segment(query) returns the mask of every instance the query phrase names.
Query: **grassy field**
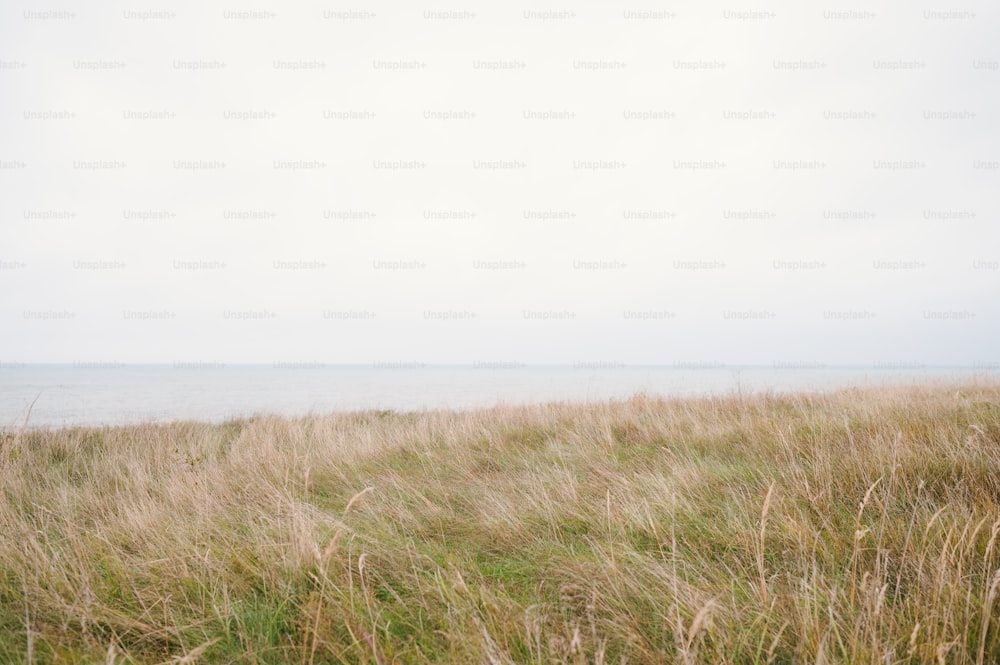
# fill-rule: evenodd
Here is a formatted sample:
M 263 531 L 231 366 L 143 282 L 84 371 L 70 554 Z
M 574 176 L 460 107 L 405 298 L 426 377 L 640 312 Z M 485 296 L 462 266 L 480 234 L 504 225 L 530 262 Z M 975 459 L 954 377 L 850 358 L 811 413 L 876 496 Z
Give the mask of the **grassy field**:
M 844 390 L 837 393 L 664 400 L 640 396 L 622 402 L 504 407 L 466 412 L 362 413 L 293 419 L 263 417 L 217 425 L 194 423 L 13 432 L 0 436 L 0 662 L 5 663 L 610 663 L 999 663 L 1000 649 L 1000 384 L 966 383 L 923 387 Z

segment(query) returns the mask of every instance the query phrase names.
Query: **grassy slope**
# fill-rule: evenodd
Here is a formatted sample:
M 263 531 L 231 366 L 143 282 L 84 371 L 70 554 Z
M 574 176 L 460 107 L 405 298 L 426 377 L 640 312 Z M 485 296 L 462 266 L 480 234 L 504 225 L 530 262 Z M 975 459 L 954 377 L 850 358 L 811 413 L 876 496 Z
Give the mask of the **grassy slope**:
M 413 414 L 365 413 L 293 420 L 262 418 L 222 425 L 193 424 L 27 432 L 0 441 L 0 662 L 140 662 L 369 663 L 416 662 L 997 663 L 1000 655 L 1000 385 L 973 385 L 843 391 L 836 394 L 665 400 L 637 397 L 624 402 Z

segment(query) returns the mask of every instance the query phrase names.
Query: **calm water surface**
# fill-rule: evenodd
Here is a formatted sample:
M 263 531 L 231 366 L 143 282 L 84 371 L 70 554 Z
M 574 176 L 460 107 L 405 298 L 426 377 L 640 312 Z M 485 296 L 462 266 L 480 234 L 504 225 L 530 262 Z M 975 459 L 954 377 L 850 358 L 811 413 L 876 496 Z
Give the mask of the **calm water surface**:
M 670 396 L 682 396 L 766 391 L 825 390 L 852 385 L 872 386 L 980 377 L 997 379 L 998 371 L 979 368 L 826 368 L 778 369 L 767 367 L 731 367 L 687 368 L 640 366 L 595 369 L 566 366 L 533 366 L 499 369 L 453 366 L 430 366 L 417 369 L 338 365 L 295 367 L 240 365 L 198 367 L 162 365 L 133 365 L 102 367 L 63 365 L 6 365 L 0 366 L 0 428 L 11 429 L 22 425 L 32 404 L 28 425 L 39 426 L 114 424 L 185 419 L 216 421 L 262 413 L 292 415 L 364 409 L 420 410 L 430 408 L 459 408 L 557 400 L 596 400 L 626 397 L 641 391 Z

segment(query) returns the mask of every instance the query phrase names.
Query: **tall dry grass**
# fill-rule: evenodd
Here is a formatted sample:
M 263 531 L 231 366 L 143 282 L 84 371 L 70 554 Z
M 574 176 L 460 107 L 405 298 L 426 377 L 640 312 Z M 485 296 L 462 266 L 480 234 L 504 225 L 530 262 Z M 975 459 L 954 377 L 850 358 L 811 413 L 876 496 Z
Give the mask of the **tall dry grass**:
M 408 663 L 1000 663 L 1000 386 L 992 382 L 894 389 L 846 390 L 837 393 L 666 400 L 640 396 L 623 402 L 506 407 L 468 412 L 363 413 L 294 419 L 264 417 L 218 425 L 190 423 L 7 433 L 0 446 L 0 662 L 8 663 Z

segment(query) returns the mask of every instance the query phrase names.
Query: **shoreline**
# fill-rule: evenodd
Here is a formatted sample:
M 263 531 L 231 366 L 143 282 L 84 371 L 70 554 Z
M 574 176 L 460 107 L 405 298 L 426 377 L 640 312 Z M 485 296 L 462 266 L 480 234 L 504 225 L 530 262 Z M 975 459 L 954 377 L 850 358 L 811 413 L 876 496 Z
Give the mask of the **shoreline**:
M 833 394 L 838 392 L 855 390 L 868 391 L 959 385 L 1000 385 L 1000 376 L 990 369 L 968 374 L 939 374 L 926 377 L 895 375 L 882 377 L 880 382 L 866 378 L 828 385 L 779 387 L 743 386 L 738 382 L 725 388 L 671 393 L 639 389 L 620 395 L 589 397 L 572 396 L 535 399 L 498 399 L 492 403 L 455 406 L 420 406 L 413 408 L 396 408 L 375 404 L 369 406 L 337 408 L 305 408 L 288 411 L 257 409 L 237 410 L 211 417 L 163 416 L 108 419 L 58 423 L 33 421 L 29 414 L 0 423 L 0 435 L 16 433 L 23 428 L 27 431 L 39 431 L 84 428 L 92 429 L 131 428 L 180 422 L 208 425 L 223 425 L 230 422 L 266 418 L 275 418 L 293 420 L 323 418 L 370 411 L 389 412 L 399 414 L 419 414 L 437 412 L 469 413 L 494 409 L 542 406 L 549 404 L 565 404 L 583 407 L 591 405 L 626 401 L 636 396 L 642 395 L 661 400 L 688 400 L 725 398 L 731 396 L 751 397 L 768 395 L 790 397 L 800 394 Z

